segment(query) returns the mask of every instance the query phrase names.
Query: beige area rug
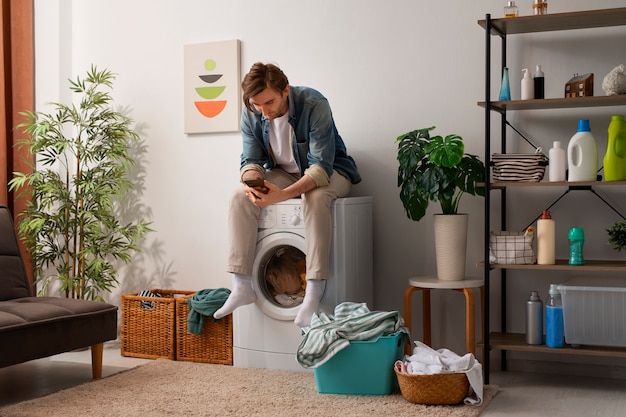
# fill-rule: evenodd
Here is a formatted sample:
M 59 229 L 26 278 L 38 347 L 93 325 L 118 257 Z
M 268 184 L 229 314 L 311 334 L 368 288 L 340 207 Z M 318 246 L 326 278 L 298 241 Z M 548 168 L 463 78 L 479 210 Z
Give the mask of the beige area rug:
M 342 416 L 375 417 L 388 416 L 469 417 L 478 416 L 497 392 L 497 386 L 486 385 L 484 393 L 484 403 L 481 407 L 464 405 L 452 406 L 428 406 L 413 404 L 405 400 L 399 393 L 381 396 L 364 396 L 321 394 L 317 392 L 314 373 L 241 368 L 229 366 L 164 360 L 160 359 L 136 368 L 93 381 L 40 398 L 0 408 L 0 417 L 62 417 L 164 416 L 205 417 L 212 416 L 229 417 L 234 416 L 251 417 Z

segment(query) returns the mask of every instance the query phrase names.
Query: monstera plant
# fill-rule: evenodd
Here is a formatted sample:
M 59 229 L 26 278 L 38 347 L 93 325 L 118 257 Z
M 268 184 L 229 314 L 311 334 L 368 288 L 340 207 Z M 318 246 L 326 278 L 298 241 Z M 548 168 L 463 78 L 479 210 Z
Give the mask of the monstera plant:
M 484 188 L 479 187 L 477 183 L 484 181 L 485 166 L 475 155 L 464 154 L 464 143 L 459 135 L 453 134 L 445 136 L 429 136 L 435 126 L 408 132 L 398 137 L 398 185 L 400 189 L 400 197 L 407 215 L 412 220 L 419 221 L 424 217 L 430 202 L 438 202 L 443 214 L 434 216 L 434 230 L 438 280 L 456 281 L 465 279 L 465 267 L 467 240 L 468 218 L 467 214 L 458 214 L 459 203 L 463 194 L 479 195 L 484 196 Z
M 434 127 L 419 129 L 403 134 L 397 138 L 398 146 L 397 159 L 399 163 L 398 174 L 398 185 L 400 189 L 400 197 L 408 217 L 412 220 L 418 221 L 424 216 L 431 201 L 439 203 L 443 214 L 456 214 L 461 196 L 465 193 L 473 195 L 484 196 L 484 188 L 478 187 L 477 183 L 484 181 L 485 166 L 476 156 L 464 153 L 464 144 L 462 139 L 459 135 L 453 134 L 445 136 L 430 136 L 430 132 L 436 128 Z
M 60 290 L 68 297 L 103 301 L 102 293 L 111 291 L 118 283 L 116 264 L 129 262 L 133 253 L 139 251 L 138 244 L 150 230 L 149 223 L 141 219 L 122 225 L 115 213 L 123 198 L 135 186 L 129 175 L 135 162 L 129 151 L 140 137 L 131 127 L 132 121 L 123 114 L 112 109 L 112 99 L 110 92 L 115 75 L 107 70 L 99 70 L 93 65 L 84 78 L 68 81 L 77 101 L 73 104 L 51 103 L 54 113 L 23 112 L 27 120 L 16 127 L 26 133 L 26 138 L 17 145 L 27 147 L 37 163 L 30 174 L 15 172 L 9 187 L 27 194 L 28 207 L 18 216 L 17 229 L 27 248 L 35 270 L 35 280 L 40 294 L 47 294 L 52 283 L 60 281 Z

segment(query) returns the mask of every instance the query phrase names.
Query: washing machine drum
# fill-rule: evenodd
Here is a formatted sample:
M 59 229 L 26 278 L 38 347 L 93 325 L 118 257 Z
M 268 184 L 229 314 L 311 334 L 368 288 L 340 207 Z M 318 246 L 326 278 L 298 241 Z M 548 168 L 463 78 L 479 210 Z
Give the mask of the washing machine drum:
M 294 320 L 304 297 L 306 285 L 306 263 L 304 238 L 297 234 L 286 232 L 278 232 L 266 236 L 258 241 L 253 269 L 253 287 L 257 296 L 256 304 L 264 314 L 278 320 Z

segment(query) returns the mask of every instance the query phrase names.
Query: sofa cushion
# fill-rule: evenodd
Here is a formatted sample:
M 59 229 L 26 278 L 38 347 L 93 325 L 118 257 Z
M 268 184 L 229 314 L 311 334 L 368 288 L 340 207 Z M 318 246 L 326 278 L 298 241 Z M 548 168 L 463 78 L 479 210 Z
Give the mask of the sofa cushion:
M 28 285 L 24 278 L 24 268 L 20 257 L 0 255 L 0 282 L 0 301 L 10 300 L 13 299 L 30 296 Z
M 5 206 L 0 206 L 0 291 L 0 301 L 30 296 L 30 291 L 25 269 L 20 256 L 19 248 L 10 212 Z
M 72 320 L 81 315 L 87 316 L 101 313 L 108 310 L 115 310 L 118 308 L 109 304 L 100 302 L 56 297 L 27 297 L 6 301 L 0 304 L 0 335 L 5 331 L 10 331 L 12 327 L 37 326 L 53 321 Z
M 99 343 L 117 338 L 117 307 L 107 303 L 92 301 L 52 297 L 28 297 L 0 302 L 0 367 L 48 356 Z

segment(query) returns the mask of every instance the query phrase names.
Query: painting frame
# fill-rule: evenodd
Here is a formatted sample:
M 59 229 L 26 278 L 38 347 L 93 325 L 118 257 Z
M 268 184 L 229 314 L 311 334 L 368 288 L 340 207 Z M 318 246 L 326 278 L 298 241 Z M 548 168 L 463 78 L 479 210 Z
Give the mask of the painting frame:
M 236 132 L 240 130 L 239 122 L 241 111 L 240 72 L 240 40 L 231 40 L 190 44 L 184 45 L 184 134 L 191 134 Z

